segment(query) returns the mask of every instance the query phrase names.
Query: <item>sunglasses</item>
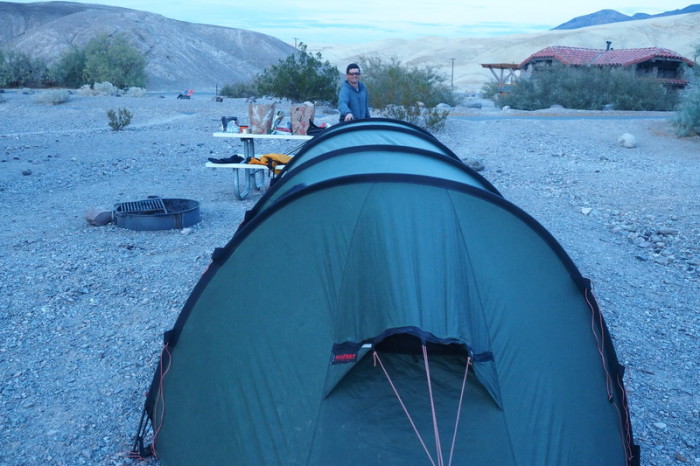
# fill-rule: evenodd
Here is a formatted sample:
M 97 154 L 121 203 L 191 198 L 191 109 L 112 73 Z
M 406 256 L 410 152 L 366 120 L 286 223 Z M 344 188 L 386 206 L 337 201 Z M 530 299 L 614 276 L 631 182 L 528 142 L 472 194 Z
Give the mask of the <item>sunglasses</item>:
M 359 76 L 362 74 L 359 72 L 351 72 L 346 74 L 349 74 L 347 75 L 354 76 Z

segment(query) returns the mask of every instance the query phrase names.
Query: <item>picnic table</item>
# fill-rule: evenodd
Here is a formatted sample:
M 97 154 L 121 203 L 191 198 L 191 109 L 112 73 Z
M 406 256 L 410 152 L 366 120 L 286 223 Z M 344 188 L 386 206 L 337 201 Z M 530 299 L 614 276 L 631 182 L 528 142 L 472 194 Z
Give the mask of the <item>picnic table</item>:
M 206 162 L 205 166 L 209 168 L 226 168 L 234 170 L 234 190 L 239 200 L 243 200 L 248 196 L 252 189 L 261 189 L 265 184 L 265 174 L 269 171 L 267 167 L 255 164 L 237 163 L 220 163 Z M 242 133 L 214 132 L 213 136 L 219 138 L 236 138 L 242 140 L 244 153 L 243 156 L 245 160 L 255 157 L 260 157 L 255 152 L 255 140 L 294 140 L 305 141 L 310 140 L 313 136 L 303 135 L 283 134 L 260 134 Z M 280 169 L 285 166 L 279 164 L 275 169 Z

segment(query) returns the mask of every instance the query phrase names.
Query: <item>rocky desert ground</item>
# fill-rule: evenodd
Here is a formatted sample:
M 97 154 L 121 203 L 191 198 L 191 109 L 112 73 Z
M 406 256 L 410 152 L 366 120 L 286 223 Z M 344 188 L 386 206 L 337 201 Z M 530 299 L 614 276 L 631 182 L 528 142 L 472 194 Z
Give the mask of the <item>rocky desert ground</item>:
M 235 98 L 217 102 L 211 96 L 196 94 L 189 100 L 176 99 L 174 94 L 150 94 L 144 98 L 72 96 L 68 102 L 53 106 L 41 104 L 32 93 L 6 91 L 0 103 L 0 198 L 3 211 L 0 235 L 0 453 L 1 465 L 132 464 L 126 456 L 139 421 L 144 399 L 159 356 L 162 333 L 171 328 L 185 300 L 208 264 L 213 250 L 229 241 L 246 212 L 259 198 L 259 192 L 240 202 L 232 193 L 232 173 L 203 166 L 208 157 L 223 158 L 242 151 L 239 141 L 213 138 L 223 115 L 245 115 L 246 102 Z M 670 113 L 589 112 L 554 109 L 531 112 L 502 111 L 482 101 L 482 108 L 457 107 L 436 137 L 493 183 L 507 198 L 533 216 L 552 233 L 588 278 L 610 329 L 620 361 L 626 366 L 626 384 L 635 440 L 642 446 L 642 465 L 700 464 L 700 203 L 700 137 L 677 139 L 669 122 Z M 92 226 L 85 219 L 85 212 L 94 207 L 112 208 L 114 204 L 154 196 L 196 199 L 201 205 L 201 222 L 184 230 L 134 231 L 112 225 Z M 132 123 L 122 131 L 110 130 L 106 111 L 126 108 L 133 113 Z M 260 151 L 283 152 L 294 147 L 288 140 L 259 145 Z M 317 109 L 317 121 L 333 122 L 337 117 L 331 110 Z M 634 147 L 625 147 L 618 142 L 623 134 L 633 135 Z

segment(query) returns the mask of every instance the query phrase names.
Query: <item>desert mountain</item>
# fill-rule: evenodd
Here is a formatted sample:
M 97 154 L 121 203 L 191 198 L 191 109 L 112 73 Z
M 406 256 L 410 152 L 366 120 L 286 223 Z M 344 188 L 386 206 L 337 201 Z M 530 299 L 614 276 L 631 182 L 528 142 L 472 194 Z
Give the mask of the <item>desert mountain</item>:
M 69 2 L 45 2 L 24 4 L 0 1 L 0 48 L 17 50 L 53 63 L 72 46 L 83 46 L 87 41 L 101 33 L 113 34 L 122 33 L 133 39 L 133 44 L 147 55 L 148 87 L 155 90 L 179 90 L 186 88 L 201 90 L 213 90 L 218 85 L 249 80 L 266 67 L 293 53 L 293 47 L 273 37 L 252 31 L 191 23 L 169 19 L 157 14 L 117 7 Z
M 25 4 L 0 2 L 0 48 L 17 50 L 53 62 L 72 45 L 80 46 L 99 33 L 125 33 L 148 57 L 149 88 L 155 90 L 179 90 L 190 87 L 200 91 L 213 89 L 218 85 L 248 80 L 265 68 L 292 53 L 295 48 L 271 36 L 245 30 L 197 24 L 169 19 L 157 14 L 117 7 L 69 2 L 46 2 Z M 363 62 L 361 57 L 374 55 L 399 58 L 405 65 L 431 65 L 450 79 L 454 60 L 454 88 L 472 92 L 478 92 L 485 81 L 492 79 L 490 71 L 481 67 L 483 63 L 519 63 L 540 49 L 555 45 L 605 49 L 607 41 L 611 41 L 613 48 L 665 47 L 695 60 L 695 52 L 700 45 L 700 12 L 684 14 L 662 15 L 657 17 L 572 29 L 553 30 L 537 33 L 484 38 L 455 38 L 433 37 L 413 39 L 396 39 L 360 44 L 308 43 L 309 52 L 322 52 L 323 57 L 342 70 L 351 61 Z
M 596 25 L 606 24 L 625 21 L 631 21 L 690 13 L 700 12 L 700 4 L 694 4 L 684 8 L 665 12 L 653 15 L 642 13 L 637 13 L 631 16 L 623 14 L 614 10 L 607 9 L 601 10 L 591 14 L 577 17 L 558 26 L 552 29 L 574 29 Z
M 453 38 L 429 37 L 409 40 L 394 39 L 364 44 L 349 45 L 309 44 L 309 51 L 321 52 L 323 56 L 343 69 L 347 63 L 354 61 L 361 63 L 361 56 L 397 57 L 405 64 L 419 66 L 433 66 L 451 81 L 452 61 L 454 57 L 454 88 L 477 93 L 485 81 L 493 78 L 491 72 L 480 65 L 490 63 L 506 63 L 519 64 L 532 54 L 546 47 L 553 45 L 605 49 L 607 41 L 611 41 L 613 49 L 632 48 L 661 47 L 670 49 L 693 60 L 699 59 L 694 53 L 700 45 L 700 12 L 616 23 L 569 30 L 552 30 L 539 33 L 523 34 L 485 38 Z

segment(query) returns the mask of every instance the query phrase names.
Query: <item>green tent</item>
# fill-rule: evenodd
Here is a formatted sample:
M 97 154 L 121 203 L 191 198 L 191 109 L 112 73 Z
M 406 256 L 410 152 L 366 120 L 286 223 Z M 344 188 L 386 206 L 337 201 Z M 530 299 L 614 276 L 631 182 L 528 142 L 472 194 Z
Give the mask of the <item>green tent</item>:
M 638 447 L 634 445 L 622 379 L 623 371 L 589 284 L 554 238 L 536 220 L 508 201 L 479 174 L 469 169 L 435 137 L 415 126 L 382 118 L 338 124 L 306 144 L 251 211 L 228 244 L 215 252 L 213 262 L 188 299 L 173 329 L 166 333 L 164 349 L 148 397 L 136 445 L 142 445 L 150 420 L 154 451 L 164 465 L 226 464 L 241 465 L 630 465 L 639 463 Z

